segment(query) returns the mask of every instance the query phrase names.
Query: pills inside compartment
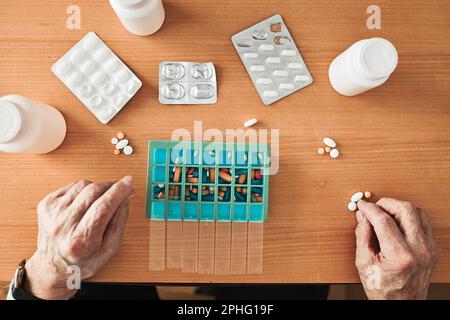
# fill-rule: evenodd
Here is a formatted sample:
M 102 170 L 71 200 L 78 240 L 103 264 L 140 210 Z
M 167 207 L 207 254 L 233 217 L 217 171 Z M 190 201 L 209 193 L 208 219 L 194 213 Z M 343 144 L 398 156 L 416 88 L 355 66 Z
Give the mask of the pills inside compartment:
M 181 200 L 181 184 L 169 184 L 169 200 L 175 200 L 177 201 Z
M 152 195 L 153 199 L 158 200 L 165 200 L 165 195 L 166 191 L 165 188 L 165 184 L 153 184 L 152 189 Z
M 52 66 L 52 71 L 85 106 L 104 124 L 108 123 L 125 105 L 139 89 L 142 83 L 116 55 L 99 39 L 95 33 L 91 32 L 84 36 L 81 40 Z

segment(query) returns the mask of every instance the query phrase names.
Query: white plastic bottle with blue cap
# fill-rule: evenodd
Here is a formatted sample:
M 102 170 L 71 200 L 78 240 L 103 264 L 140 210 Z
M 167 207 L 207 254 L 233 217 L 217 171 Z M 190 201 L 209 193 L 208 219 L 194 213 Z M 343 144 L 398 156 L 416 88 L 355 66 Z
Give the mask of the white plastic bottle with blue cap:
M 124 26 L 129 32 L 139 36 L 146 36 L 154 33 L 159 30 L 163 23 L 165 18 L 165 13 L 162 0 L 109 0 L 112 7 Z
M 12 153 L 23 153 L 42 154 L 50 152 L 60 146 L 64 139 L 66 134 L 66 123 L 62 114 L 55 108 L 37 101 L 34 101 L 22 96 L 13 95 L 0 97 L 0 151 Z
M 346 96 L 354 96 L 377 87 L 385 83 L 390 76 L 394 71 L 398 62 L 398 54 L 393 44 L 387 40 L 382 38 L 372 38 L 358 41 L 334 59 L 329 68 L 329 77 L 332 87 L 339 93 Z

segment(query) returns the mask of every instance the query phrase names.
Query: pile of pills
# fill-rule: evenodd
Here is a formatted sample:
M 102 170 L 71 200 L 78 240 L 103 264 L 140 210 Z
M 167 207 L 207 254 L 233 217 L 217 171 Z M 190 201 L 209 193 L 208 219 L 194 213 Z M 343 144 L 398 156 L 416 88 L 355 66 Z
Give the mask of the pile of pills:
M 325 147 L 320 147 L 317 152 L 321 155 L 328 154 L 329 154 L 330 157 L 334 159 L 339 157 L 340 153 L 338 149 L 335 147 L 337 146 L 336 142 L 332 139 L 328 137 L 327 137 L 323 139 L 323 144 L 324 142 Z
M 114 154 L 116 155 L 120 155 L 122 151 L 126 155 L 131 155 L 134 151 L 133 147 L 129 144 L 129 140 L 125 139 L 125 135 L 123 132 L 119 132 L 116 136 L 111 139 L 111 144 L 115 145 Z
M 364 198 L 369 199 L 371 196 L 371 192 L 367 191 L 365 192 L 357 192 L 353 194 L 347 206 L 348 209 L 353 212 L 357 210 L 357 202 L 363 199 Z

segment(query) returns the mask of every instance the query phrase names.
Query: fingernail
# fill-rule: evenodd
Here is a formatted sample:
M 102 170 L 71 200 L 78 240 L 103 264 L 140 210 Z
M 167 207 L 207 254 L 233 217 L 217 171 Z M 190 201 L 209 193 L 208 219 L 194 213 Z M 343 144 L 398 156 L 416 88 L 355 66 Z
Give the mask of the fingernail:
M 134 183 L 133 182 L 133 177 L 128 175 L 126 176 L 122 179 L 125 183 L 130 184 Z
M 364 205 L 363 206 L 367 203 L 365 202 L 367 201 L 361 200 L 357 202 L 357 207 L 360 208 L 360 205 Z
M 362 212 L 358 210 L 356 213 L 356 218 L 358 222 L 359 223 L 363 222 L 365 219 L 365 217 L 362 213 Z

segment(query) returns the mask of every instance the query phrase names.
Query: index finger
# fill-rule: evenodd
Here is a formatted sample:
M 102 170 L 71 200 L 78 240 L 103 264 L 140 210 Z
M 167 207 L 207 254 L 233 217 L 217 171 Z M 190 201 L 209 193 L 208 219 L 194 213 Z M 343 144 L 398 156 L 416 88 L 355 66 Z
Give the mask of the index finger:
M 129 199 L 133 192 L 133 179 L 131 176 L 127 176 L 114 184 L 101 196 L 93 203 L 82 218 L 77 228 L 83 228 L 80 230 L 89 230 L 89 234 L 99 235 L 102 237 L 107 225 L 120 205 Z
M 358 202 L 358 209 L 363 213 L 373 227 L 379 242 L 381 252 L 386 256 L 395 256 L 401 251 L 408 250 L 407 244 L 394 219 L 387 213 L 378 206 L 378 205 L 362 200 Z

